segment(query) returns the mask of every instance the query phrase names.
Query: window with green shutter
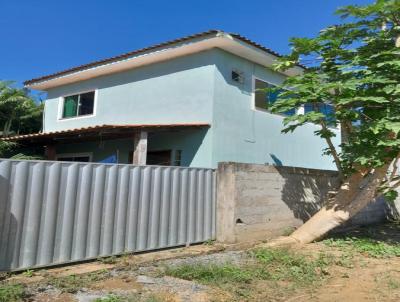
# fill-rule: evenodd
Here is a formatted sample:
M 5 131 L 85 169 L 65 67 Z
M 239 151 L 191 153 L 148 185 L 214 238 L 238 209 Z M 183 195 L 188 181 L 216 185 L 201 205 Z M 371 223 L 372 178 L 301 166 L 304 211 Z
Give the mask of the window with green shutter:
M 95 91 L 79 94 L 64 97 L 63 108 L 62 118 L 68 118 L 80 116 L 93 114 L 94 106 L 94 101 Z

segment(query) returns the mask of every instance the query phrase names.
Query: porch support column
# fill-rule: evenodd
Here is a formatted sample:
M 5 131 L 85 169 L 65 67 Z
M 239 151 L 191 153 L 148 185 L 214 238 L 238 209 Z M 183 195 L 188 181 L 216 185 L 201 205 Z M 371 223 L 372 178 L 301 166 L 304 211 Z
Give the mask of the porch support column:
M 139 165 L 146 165 L 147 150 L 147 146 L 148 134 L 146 131 L 140 131 L 142 132 L 136 134 L 134 138 L 134 145 L 133 160 L 132 164 Z
M 45 158 L 48 160 L 56 160 L 56 149 L 54 144 L 50 144 L 45 146 Z

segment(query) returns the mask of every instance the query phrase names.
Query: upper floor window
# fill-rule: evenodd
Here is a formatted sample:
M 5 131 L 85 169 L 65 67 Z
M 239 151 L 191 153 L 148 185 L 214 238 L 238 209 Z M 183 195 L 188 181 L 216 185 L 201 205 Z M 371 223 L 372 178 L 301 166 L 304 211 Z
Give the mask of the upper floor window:
M 94 105 L 95 93 L 94 91 L 88 92 L 64 97 L 63 105 L 62 118 L 69 118 L 93 114 L 94 110 Z
M 265 110 L 270 111 L 270 107 L 278 100 L 279 91 L 267 91 L 264 89 L 272 87 L 276 87 L 275 85 L 268 83 L 258 79 L 254 79 L 255 95 L 255 108 L 261 110 Z M 294 115 L 296 112 L 295 108 L 290 110 L 282 114 L 289 115 Z

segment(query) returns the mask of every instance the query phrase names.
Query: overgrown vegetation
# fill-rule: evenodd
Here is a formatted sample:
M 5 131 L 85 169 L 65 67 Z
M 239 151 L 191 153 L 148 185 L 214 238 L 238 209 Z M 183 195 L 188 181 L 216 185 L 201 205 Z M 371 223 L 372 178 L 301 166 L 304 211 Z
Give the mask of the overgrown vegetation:
M 23 286 L 19 284 L 2 284 L 4 285 L 0 285 L 0 302 L 15 302 L 20 301 L 27 296 L 25 290 Z
M 323 241 L 328 246 L 335 247 L 340 249 L 351 250 L 365 255 L 370 257 L 379 258 L 389 257 L 400 256 L 400 244 L 392 243 L 388 243 L 366 237 L 362 238 L 356 237 L 346 237 L 342 238 L 331 238 Z
M 280 71 L 286 71 L 292 68 L 299 70 L 299 65 L 307 67 L 296 75 L 288 77 L 280 87 L 267 88 L 266 92 L 278 93 L 279 99 L 268 109 L 278 113 L 286 114 L 283 132 L 290 132 L 310 123 L 317 125 L 313 134 L 325 140 L 327 147 L 323 154 L 330 155 L 337 168 L 341 185 L 336 195 L 331 198 L 321 210 L 287 238 L 280 240 L 285 243 L 295 242 L 309 243 L 325 236 L 332 228 L 345 222 L 361 210 L 378 196 L 384 195 L 388 200 L 394 200 L 397 196 L 396 188 L 400 187 L 400 177 L 397 173 L 400 162 L 400 0 L 377 0 L 366 5 L 350 5 L 338 9 L 336 13 L 341 17 L 341 21 L 320 31 L 315 38 L 291 38 L 291 53 L 280 58 L 274 68 Z M 335 139 L 340 134 L 341 140 Z
M 230 263 L 218 264 L 202 264 L 171 266 L 166 268 L 165 274 L 171 276 L 188 280 L 194 280 L 209 285 L 213 285 L 222 286 L 230 283 L 237 284 L 250 283 L 258 280 L 281 281 L 289 282 L 296 286 L 307 286 L 323 279 L 327 274 L 327 267 L 332 263 L 332 259 L 328 256 L 321 253 L 316 260 L 286 249 L 257 249 L 248 253 L 249 261 L 242 265 L 238 265 Z
M 148 295 L 133 294 L 125 296 L 111 294 L 107 296 L 102 298 L 98 298 L 93 301 L 96 302 L 162 302 L 175 301 L 173 300 L 165 299 L 165 297 L 160 296 L 152 294 Z
M 0 137 L 8 137 L 12 135 L 39 132 L 42 127 L 43 104 L 39 101 L 35 101 L 27 89 L 21 89 L 13 86 L 11 82 L 0 81 Z M 40 148 L 31 149 L 12 142 L 0 141 L 0 157 L 9 158 L 11 157 L 21 159 L 36 159 L 41 157 L 36 154 L 43 154 Z
M 62 292 L 69 293 L 76 293 L 80 289 L 90 284 L 91 283 L 105 279 L 107 276 L 107 271 L 100 271 L 94 273 L 79 275 L 72 275 L 64 277 L 56 278 L 51 279 L 47 284 L 51 285 L 58 289 Z

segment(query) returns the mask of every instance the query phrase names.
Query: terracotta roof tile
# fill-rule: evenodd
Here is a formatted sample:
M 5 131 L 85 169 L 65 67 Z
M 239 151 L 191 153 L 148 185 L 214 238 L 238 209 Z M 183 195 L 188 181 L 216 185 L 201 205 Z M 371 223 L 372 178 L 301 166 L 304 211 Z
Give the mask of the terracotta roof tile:
M 225 32 L 218 30 L 210 30 L 195 34 L 172 40 L 162 43 L 129 52 L 119 55 L 104 59 L 81 65 L 58 72 L 40 77 L 25 81 L 23 85 L 30 85 L 39 82 L 43 81 L 82 70 L 99 66 L 110 63 L 119 61 L 145 52 L 155 50 L 167 46 L 178 43 L 183 42 L 197 38 L 204 37 L 208 35 L 214 35 Z M 232 33 L 228 33 L 235 38 L 253 46 L 277 57 L 281 57 L 282 55 L 276 52 L 271 49 L 261 45 L 249 39 L 238 34 Z M 305 68 L 305 66 L 299 65 L 300 67 Z
M 156 129 L 165 128 L 169 129 L 172 128 L 202 127 L 208 127 L 211 125 L 207 123 L 198 122 L 200 123 L 188 123 L 166 124 L 144 124 L 122 125 L 101 125 L 70 129 L 68 130 L 55 131 L 53 132 L 37 133 L 22 135 L 13 136 L 4 138 L 0 138 L 0 141 L 15 141 L 33 138 L 49 138 L 58 136 L 63 135 L 77 135 L 90 132 L 98 132 L 114 130 L 133 130 L 148 129 L 152 130 Z

